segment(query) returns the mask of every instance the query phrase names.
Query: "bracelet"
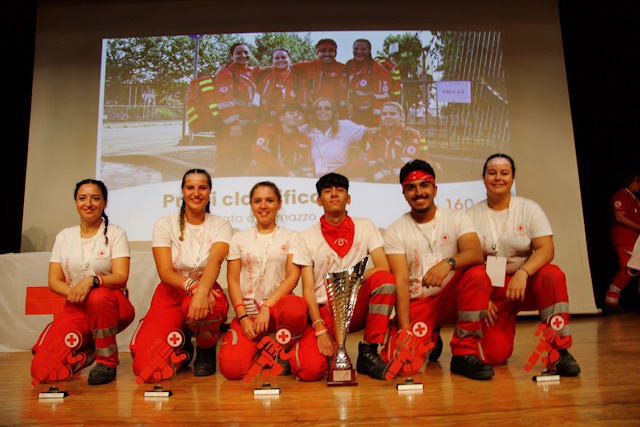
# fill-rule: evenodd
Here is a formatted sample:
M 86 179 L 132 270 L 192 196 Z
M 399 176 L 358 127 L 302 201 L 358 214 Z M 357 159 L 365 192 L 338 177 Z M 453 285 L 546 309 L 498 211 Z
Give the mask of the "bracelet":
M 238 312 L 237 311 L 238 307 L 242 306 L 244 307 L 245 305 L 243 301 L 242 303 L 236 304 L 234 307 L 234 311 Z
M 328 329 L 326 327 L 324 328 L 319 330 L 315 332 L 315 336 L 318 337 L 320 336 L 328 333 Z
M 186 291 L 188 296 L 189 295 L 198 287 L 198 282 L 194 280 L 192 280 L 187 287 Z
M 192 280 L 192 279 L 187 277 L 183 282 L 183 287 L 186 292 L 188 289 L 189 284 Z
M 245 318 L 248 317 L 248 314 L 245 314 L 243 315 L 239 317 L 238 316 L 238 320 L 239 322 Z
M 316 323 L 321 322 L 326 325 L 323 319 L 321 318 L 317 320 L 312 323 L 312 328 L 316 327 L 315 326 L 315 324 L 318 324 Z
M 528 279 L 530 277 L 530 273 L 523 267 L 520 267 L 519 270 L 523 270 L 527 275 Z
M 103 286 L 104 285 L 104 281 L 102 276 L 97 276 L 99 280 L 100 283 L 99 286 Z

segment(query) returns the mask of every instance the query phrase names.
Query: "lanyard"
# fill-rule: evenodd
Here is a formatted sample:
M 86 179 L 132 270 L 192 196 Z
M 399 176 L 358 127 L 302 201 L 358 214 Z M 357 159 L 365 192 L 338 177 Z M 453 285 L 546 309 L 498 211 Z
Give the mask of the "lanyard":
M 437 223 L 440 215 L 440 211 L 436 206 L 436 212 L 433 221 L 433 227 L 431 231 L 431 235 L 430 238 L 424 233 L 423 229 L 419 227 L 417 223 L 413 219 L 413 223 L 416 227 L 420 233 L 428 242 L 431 253 L 434 253 L 434 249 L 436 248 L 436 235 Z
M 200 259 L 200 255 L 202 246 L 204 239 L 204 234 L 206 219 L 205 217 L 205 222 L 198 228 L 200 228 L 200 232 L 199 236 L 197 240 L 197 250 L 194 257 L 195 259 L 193 270 L 194 272 L 197 271 Z M 194 245 L 189 245 L 190 249 L 192 249 L 193 251 Z M 194 231 L 191 227 L 189 235 L 190 234 Z
M 276 225 L 271 235 L 265 248 L 264 252 L 260 258 L 258 258 L 260 263 L 260 275 L 257 280 L 260 281 L 264 276 L 266 270 L 267 262 L 267 256 L 269 248 L 272 243 L 279 228 L 277 225 Z M 254 232 L 254 244 L 256 256 L 258 257 L 259 248 L 258 243 L 258 232 L 257 227 Z
M 491 217 L 491 208 L 485 211 L 485 215 L 490 228 L 493 243 L 491 248 L 494 250 L 494 254 L 498 254 L 499 250 L 500 242 L 505 236 L 506 232 L 509 228 L 510 223 L 511 219 L 511 213 L 513 212 L 515 205 L 515 199 L 511 196 L 509 204 L 507 215 L 507 219 L 504 227 L 499 238 L 498 239 L 497 235 L 494 222 Z
M 80 231 L 80 252 L 82 260 L 82 264 L 83 268 L 82 269 L 83 273 L 86 272 L 89 266 L 91 258 L 95 249 L 97 241 L 98 241 L 98 234 L 100 231 L 102 227 L 100 227 L 97 233 L 93 237 L 93 244 L 89 253 L 89 257 L 85 259 L 84 246 L 82 241 L 81 230 Z

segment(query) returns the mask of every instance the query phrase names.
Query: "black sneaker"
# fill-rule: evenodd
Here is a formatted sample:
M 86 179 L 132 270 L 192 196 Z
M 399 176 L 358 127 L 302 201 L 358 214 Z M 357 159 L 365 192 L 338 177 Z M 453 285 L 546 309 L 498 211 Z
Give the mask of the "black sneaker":
M 187 354 L 188 358 L 181 364 L 181 368 L 186 367 L 189 365 L 189 364 L 193 359 L 194 354 L 195 350 L 192 342 L 190 337 L 187 337 L 181 351 Z
M 356 369 L 358 373 L 367 375 L 375 379 L 384 380 L 387 364 L 382 359 L 377 350 L 378 344 L 371 344 L 359 343 L 358 351 L 359 350 Z
M 89 373 L 88 382 L 89 385 L 100 385 L 109 383 L 115 379 L 116 375 L 116 368 L 112 368 L 105 365 L 99 362 Z
M 602 310 L 601 315 L 604 316 L 620 314 L 624 314 L 626 312 L 619 306 L 613 306 L 608 304 L 604 304 L 602 308 Z
M 196 357 L 194 362 L 193 369 L 194 376 L 210 376 L 216 373 L 216 346 L 206 349 L 196 346 L 197 350 L 196 353 Z
M 438 335 L 436 345 L 430 353 L 429 352 L 428 360 L 434 362 L 438 360 L 443 350 L 443 343 L 440 332 L 441 327 L 437 327 L 435 331 Z
M 572 376 L 576 376 L 582 371 L 573 356 L 565 349 L 560 351 L 561 357 L 556 363 L 556 372 L 558 375 L 567 377 Z
M 456 356 L 452 356 L 450 368 L 452 373 L 459 374 L 471 379 L 480 380 L 484 380 L 489 379 L 494 376 L 493 368 L 489 365 L 484 363 L 474 354 L 467 354 L 469 355 Z

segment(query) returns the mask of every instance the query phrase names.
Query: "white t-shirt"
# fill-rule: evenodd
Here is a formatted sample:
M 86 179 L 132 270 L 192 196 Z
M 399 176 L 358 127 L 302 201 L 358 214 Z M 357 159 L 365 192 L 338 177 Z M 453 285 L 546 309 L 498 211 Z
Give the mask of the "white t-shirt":
M 532 200 L 520 197 L 512 196 L 508 210 L 496 211 L 489 208 L 486 199 L 480 202 L 467 211 L 475 225 L 483 250 L 484 259 L 489 255 L 495 255 L 507 258 L 506 274 L 513 274 L 524 264 L 533 251 L 531 241 L 534 238 L 553 235 L 549 221 L 540 206 Z M 489 221 L 494 221 L 495 239 L 492 231 Z M 497 250 L 493 247 L 496 242 Z
M 327 173 L 334 171 L 348 162 L 348 152 L 351 143 L 356 143 L 361 140 L 366 130 L 365 126 L 357 124 L 349 120 L 339 120 L 338 132 L 334 135 L 330 127 L 325 133 L 317 129 L 308 130 L 308 125 L 304 125 L 299 128 L 301 132 L 311 139 L 311 156 L 316 168 L 316 175 L 321 176 Z M 326 170 L 318 169 L 318 166 L 326 161 Z
M 152 239 L 152 247 L 170 247 L 171 251 L 173 270 L 180 275 L 197 280 L 201 278 L 204 272 L 212 245 L 217 242 L 230 243 L 233 232 L 228 221 L 216 215 L 206 213 L 203 225 L 192 225 L 185 222 L 183 241 L 179 240 L 180 232 L 179 213 L 174 213 L 160 218 L 155 224 Z
M 56 236 L 51 255 L 50 262 L 60 263 L 67 283 L 72 288 L 85 277 L 99 275 L 108 275 L 112 273 L 112 258 L 130 257 L 130 252 L 128 240 L 125 231 L 121 228 L 114 224 L 109 224 L 107 230 L 108 244 L 105 243 L 104 226 L 104 221 L 96 235 L 88 239 L 80 238 L 80 225 L 64 229 Z
M 256 304 L 261 305 L 263 301 L 269 298 L 286 276 L 286 266 L 288 254 L 293 254 L 299 234 L 294 231 L 278 227 L 272 233 L 264 234 L 258 233 L 256 227 L 251 228 L 234 234 L 231 240 L 229 253 L 227 257 L 228 261 L 240 259 L 242 266 L 240 277 L 240 288 L 248 314 L 257 314 L 258 310 Z
M 322 233 L 320 223 L 315 224 L 302 232 L 294 253 L 293 262 L 301 266 L 312 266 L 313 268 L 316 300 L 318 304 L 326 304 L 328 301 L 326 292 L 324 274 L 331 272 L 338 272 L 354 266 L 374 250 L 383 246 L 383 240 L 381 234 L 372 221 L 366 218 L 359 218 L 351 217 L 354 224 L 354 242 L 345 257 L 341 258 L 327 243 Z
M 399 254 L 406 256 L 409 273 L 409 286 L 413 298 L 423 298 L 438 294 L 448 283 L 455 273 L 451 271 L 443 283 L 441 287 L 422 287 L 422 280 L 428 269 L 423 267 L 424 255 L 440 253 L 440 259 L 448 259 L 458 253 L 458 246 L 457 242 L 459 237 L 468 233 L 475 233 L 475 229 L 468 215 L 461 211 L 437 207 L 436 215 L 433 220 L 425 224 L 417 224 L 410 213 L 406 213 L 392 224 L 385 232 L 384 247 L 386 255 Z M 417 294 L 422 290 L 421 296 Z

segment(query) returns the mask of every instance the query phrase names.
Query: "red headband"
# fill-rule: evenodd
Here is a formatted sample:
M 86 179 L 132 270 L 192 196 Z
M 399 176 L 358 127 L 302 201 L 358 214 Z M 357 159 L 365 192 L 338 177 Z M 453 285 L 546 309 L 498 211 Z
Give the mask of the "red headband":
M 337 46 L 335 43 L 327 42 L 322 42 L 316 46 L 316 50 L 320 49 L 321 48 L 331 47 L 336 49 L 337 51 Z
M 407 185 L 411 182 L 418 180 L 422 180 L 430 182 L 431 184 L 435 186 L 435 177 L 430 174 L 420 170 L 416 170 L 409 173 L 405 179 L 402 183 L 403 192 Z

